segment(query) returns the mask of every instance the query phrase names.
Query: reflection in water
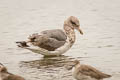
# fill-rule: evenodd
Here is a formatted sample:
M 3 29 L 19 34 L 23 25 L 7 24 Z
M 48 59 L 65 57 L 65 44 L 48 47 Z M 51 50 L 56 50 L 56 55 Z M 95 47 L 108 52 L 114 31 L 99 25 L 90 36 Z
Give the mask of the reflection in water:
M 34 54 L 26 50 L 21 49 L 16 47 L 15 41 L 26 39 L 26 37 L 30 34 L 39 32 L 43 30 L 59 28 L 61 29 L 63 25 L 61 25 L 66 18 L 72 15 L 77 17 L 80 19 L 81 27 L 84 31 L 85 33 L 81 38 L 78 32 L 77 39 L 75 44 L 70 51 L 70 52 L 71 53 L 67 52 L 63 55 L 65 55 L 80 59 L 78 60 L 82 60 L 81 59 L 77 57 L 90 57 L 88 58 L 81 58 L 85 62 L 83 63 L 89 64 L 95 66 L 99 68 L 103 71 L 107 73 L 113 74 L 113 75 L 112 79 L 107 79 L 110 80 L 120 80 L 120 4 L 120 0 L 66 0 L 56 0 L 52 1 L 48 0 L 33 0 L 35 1 L 29 0 L 0 0 L 0 37 L 1 35 L 0 44 L 0 62 L 4 63 L 11 71 L 10 72 L 16 73 L 19 75 L 23 76 L 27 80 L 75 80 L 70 76 L 66 76 L 66 74 L 71 75 L 69 72 L 64 69 L 63 65 L 72 60 L 74 60 L 69 57 L 64 56 L 58 57 L 48 57 L 37 59 L 43 55 L 35 54 Z M 19 68 L 19 64 L 20 62 L 20 66 Z
M 67 56 L 62 56 L 58 57 L 45 57 L 39 60 L 29 61 L 22 61 L 21 63 L 21 67 L 27 67 L 40 69 L 43 68 L 49 68 L 62 67 L 66 64 L 67 64 L 73 60 L 75 58 L 70 58 Z
M 55 80 L 53 79 L 58 80 L 63 80 L 67 78 L 70 80 L 72 80 L 71 72 L 66 70 L 64 67 L 65 65 L 71 63 L 74 59 L 75 58 L 71 58 L 67 56 L 61 56 L 57 57 L 45 57 L 39 60 L 29 61 L 22 61 L 20 64 L 21 69 L 23 69 L 25 75 L 28 74 L 30 75 L 28 75 L 30 79 L 28 80 L 33 80 L 30 78 L 33 78 L 37 80 L 37 79 L 39 80 L 39 79 L 43 80 L 45 77 L 45 80 L 52 80 L 50 79 Z

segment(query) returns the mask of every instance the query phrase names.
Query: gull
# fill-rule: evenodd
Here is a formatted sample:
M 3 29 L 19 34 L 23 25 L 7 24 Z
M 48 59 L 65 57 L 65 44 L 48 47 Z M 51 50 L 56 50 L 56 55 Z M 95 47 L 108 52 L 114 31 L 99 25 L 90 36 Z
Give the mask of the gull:
M 70 49 L 75 42 L 76 38 L 75 31 L 75 29 L 79 31 L 81 35 L 82 34 L 83 36 L 83 33 L 81 29 L 80 28 L 80 23 L 77 17 L 71 16 L 66 20 L 65 19 L 64 24 L 63 29 L 57 29 L 49 30 L 41 31 L 43 32 L 33 34 L 29 36 L 27 41 L 19 41 L 15 43 L 19 43 L 19 45 L 18 46 L 25 49 L 29 50 L 33 52 L 41 54 L 45 56 L 55 56 L 53 55 L 57 56 L 61 55 Z
M 0 62 L 0 80 L 26 80 L 20 76 L 16 75 L 13 74 L 8 72 L 6 67 L 2 64 Z
M 78 60 L 77 60 L 73 61 L 74 62 L 70 65 L 68 66 L 70 67 L 65 67 L 69 70 L 72 69 L 72 76 L 77 80 L 103 80 L 104 78 L 108 78 L 112 76 L 107 74 L 106 74 L 100 71 L 89 65 L 81 64 L 80 63 Z

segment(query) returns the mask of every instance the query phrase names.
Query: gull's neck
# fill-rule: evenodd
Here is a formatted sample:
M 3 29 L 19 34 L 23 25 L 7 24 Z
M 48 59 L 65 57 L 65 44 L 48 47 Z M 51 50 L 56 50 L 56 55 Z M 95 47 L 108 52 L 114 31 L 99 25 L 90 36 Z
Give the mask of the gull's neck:
M 64 28 L 66 35 L 69 39 L 69 41 L 72 45 L 74 43 L 76 38 L 74 28 L 72 27 L 69 26 L 71 25 L 64 24 Z
M 79 62 L 76 66 L 75 64 L 75 68 L 79 68 L 81 65 Z
M 79 67 L 81 66 L 80 63 L 76 65 L 72 68 L 72 72 L 74 76 L 75 75 L 79 73 Z

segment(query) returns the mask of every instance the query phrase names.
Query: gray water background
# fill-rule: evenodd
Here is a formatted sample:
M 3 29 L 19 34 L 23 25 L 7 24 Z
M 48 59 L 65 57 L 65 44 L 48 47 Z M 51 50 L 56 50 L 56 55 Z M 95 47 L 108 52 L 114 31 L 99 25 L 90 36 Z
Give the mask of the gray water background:
M 23 76 L 26 80 L 74 80 L 72 76 L 70 71 L 65 70 L 63 66 L 67 63 L 73 60 L 77 59 L 81 61 L 81 63 L 91 65 L 104 72 L 112 75 L 113 77 L 105 80 L 120 80 L 120 0 L 0 0 L 0 62 L 2 63 L 8 68 L 9 72 L 11 72 L 15 74 Z M 70 16 L 74 16 L 78 17 L 80 21 L 81 29 L 83 30 L 84 34 L 83 36 L 79 34 L 80 33 L 76 31 L 77 38 L 75 43 L 73 47 L 61 57 L 56 57 L 44 58 L 42 55 L 30 52 L 30 51 L 23 49 L 17 47 L 15 43 L 17 41 L 26 40 L 29 35 L 33 33 L 39 32 L 43 30 L 51 29 L 55 29 L 59 28 L 62 29 L 63 27 L 64 20 Z

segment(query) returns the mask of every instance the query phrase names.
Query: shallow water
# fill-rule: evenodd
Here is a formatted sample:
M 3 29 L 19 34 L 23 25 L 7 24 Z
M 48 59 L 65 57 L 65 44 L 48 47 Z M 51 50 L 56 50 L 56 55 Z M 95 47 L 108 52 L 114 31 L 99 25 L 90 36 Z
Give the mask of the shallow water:
M 47 0 L 0 0 L 0 33 L 1 37 L 0 42 L 0 62 L 4 64 L 8 69 L 11 72 L 22 76 L 28 80 L 73 80 L 73 77 L 71 76 L 71 72 L 64 69 L 64 65 L 71 61 L 75 60 L 76 59 L 80 60 L 82 64 L 88 64 L 95 67 L 100 70 L 104 72 L 112 75 L 113 77 L 105 80 L 120 80 L 120 5 L 120 1 L 118 0 L 51 0 L 53 1 Z M 76 33 L 77 37 L 76 42 L 72 48 L 62 56 L 60 57 L 54 57 L 44 58 L 42 55 L 30 52 L 30 51 L 19 48 L 16 46 L 15 41 L 17 41 L 26 40 L 29 35 L 33 33 L 39 32 L 43 30 L 49 29 L 62 28 L 64 20 L 70 16 L 72 15 L 77 17 L 80 19 L 81 27 L 84 33 L 83 37 L 76 30 Z

